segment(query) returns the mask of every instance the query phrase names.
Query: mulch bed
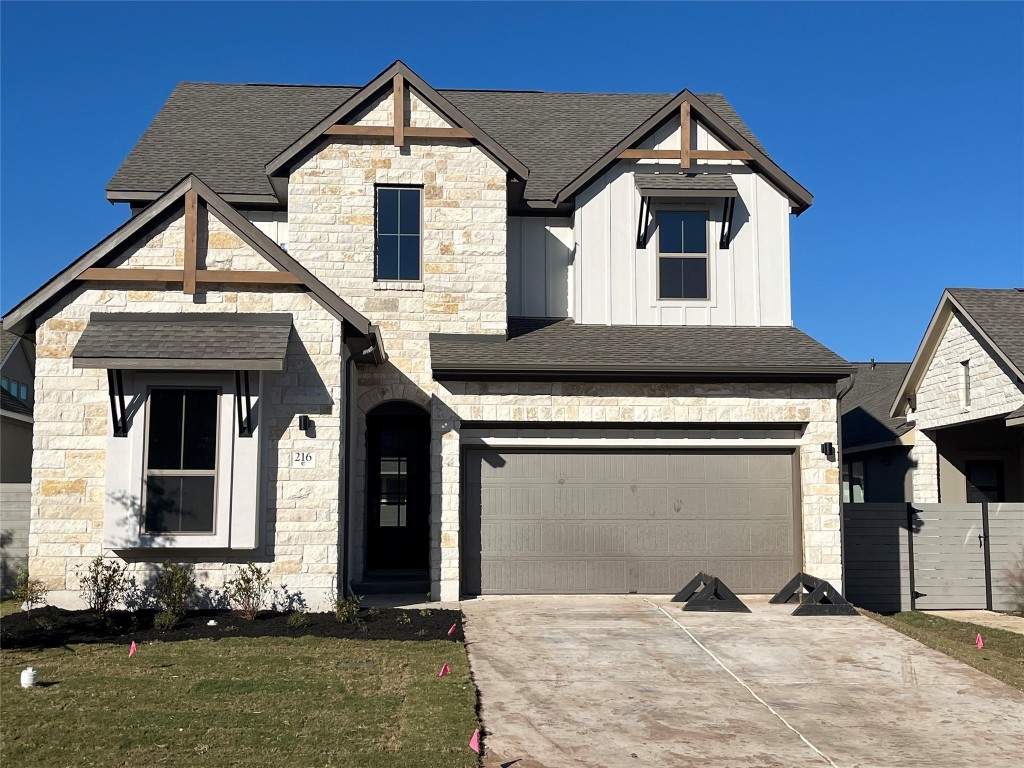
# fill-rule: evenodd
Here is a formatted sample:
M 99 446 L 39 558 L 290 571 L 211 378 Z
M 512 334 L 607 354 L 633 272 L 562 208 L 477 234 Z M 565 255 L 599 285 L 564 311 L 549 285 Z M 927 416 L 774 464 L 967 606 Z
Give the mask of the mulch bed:
M 146 641 L 175 641 L 232 637 L 299 637 L 306 636 L 379 640 L 421 641 L 438 640 L 463 641 L 461 611 L 445 609 L 411 610 L 391 608 L 362 608 L 357 623 L 342 623 L 331 613 L 306 613 L 303 625 L 288 624 L 291 614 L 266 611 L 250 621 L 229 610 L 206 610 L 189 612 L 173 630 L 159 630 L 154 627 L 155 611 L 112 611 L 104 622 L 89 611 L 71 611 L 48 606 L 34 609 L 30 615 L 20 612 L 0 619 L 0 647 L 6 649 L 55 647 L 72 644 L 141 642 Z M 458 628 L 450 636 L 446 633 L 454 623 Z M 216 626 L 208 626 L 210 620 L 217 621 Z

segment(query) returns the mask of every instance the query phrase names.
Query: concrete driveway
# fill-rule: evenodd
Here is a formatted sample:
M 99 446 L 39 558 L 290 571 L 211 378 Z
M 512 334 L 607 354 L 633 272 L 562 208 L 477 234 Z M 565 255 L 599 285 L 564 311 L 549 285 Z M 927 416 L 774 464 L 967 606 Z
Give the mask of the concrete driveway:
M 771 606 L 765 598 L 745 599 L 753 614 L 683 612 L 666 598 L 623 597 L 518 597 L 482 598 L 463 602 L 471 667 L 481 693 L 486 752 L 484 763 L 489 768 L 517 759 L 516 768 L 579 766 L 768 767 L 801 768 L 805 766 L 975 768 L 1015 765 L 1024 752 L 1024 694 L 864 617 L 791 617 L 792 606 Z

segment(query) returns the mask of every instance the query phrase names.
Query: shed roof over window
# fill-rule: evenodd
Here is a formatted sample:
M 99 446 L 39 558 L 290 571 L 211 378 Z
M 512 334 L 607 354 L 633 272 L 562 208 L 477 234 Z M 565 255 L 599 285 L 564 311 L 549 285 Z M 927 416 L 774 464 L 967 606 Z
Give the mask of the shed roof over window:
M 75 368 L 175 370 L 282 370 L 292 323 L 292 314 L 198 313 L 190 314 L 123 313 L 93 313 L 72 354 Z
M 643 197 L 736 197 L 738 193 L 737 187 L 731 176 L 724 174 L 637 173 L 635 177 L 638 190 Z

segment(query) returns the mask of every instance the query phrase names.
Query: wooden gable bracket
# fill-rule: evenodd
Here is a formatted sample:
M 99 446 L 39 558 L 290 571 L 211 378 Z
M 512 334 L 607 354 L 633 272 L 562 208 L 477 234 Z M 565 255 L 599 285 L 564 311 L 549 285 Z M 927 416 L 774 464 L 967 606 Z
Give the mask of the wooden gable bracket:
M 407 138 L 420 139 L 472 139 L 473 135 L 467 130 L 461 128 L 415 127 L 406 124 L 407 120 L 404 101 L 407 85 L 403 75 L 399 73 L 392 78 L 393 100 L 393 126 L 374 126 L 337 124 L 324 129 L 324 136 L 359 137 L 371 137 L 392 138 L 395 147 L 404 147 Z
M 716 160 L 737 160 L 748 161 L 752 159 L 748 152 L 739 150 L 690 150 L 693 123 L 691 119 L 689 101 L 683 100 L 680 105 L 680 150 L 625 149 L 618 155 L 619 159 L 679 159 L 681 169 L 688 170 L 691 166 L 693 160 L 701 159 Z
M 301 280 L 290 272 L 282 271 L 238 270 L 215 270 L 199 269 L 197 264 L 198 216 L 199 199 L 196 190 L 188 189 L 184 196 L 185 219 L 184 258 L 183 269 L 117 268 L 88 268 L 77 279 L 85 281 L 181 283 L 184 295 L 195 295 L 198 284 L 225 283 L 276 285 L 301 285 Z

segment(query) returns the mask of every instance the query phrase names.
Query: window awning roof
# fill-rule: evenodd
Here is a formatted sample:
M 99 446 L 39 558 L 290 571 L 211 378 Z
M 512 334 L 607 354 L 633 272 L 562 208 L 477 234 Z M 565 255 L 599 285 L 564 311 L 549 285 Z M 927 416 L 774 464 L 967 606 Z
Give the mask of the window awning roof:
M 72 354 L 75 368 L 174 370 L 200 371 L 205 370 L 282 370 L 292 323 L 292 314 L 203 313 L 186 314 L 130 313 L 93 313 Z
M 737 197 L 738 191 L 735 183 L 729 175 L 720 174 L 635 173 L 637 189 L 643 197 L 672 197 L 676 198 L 697 197 L 701 198 L 714 197 Z

